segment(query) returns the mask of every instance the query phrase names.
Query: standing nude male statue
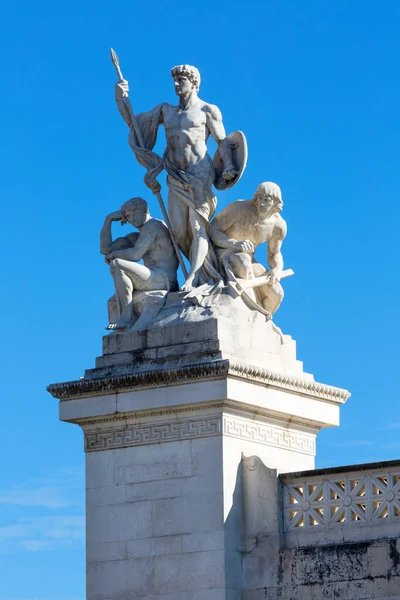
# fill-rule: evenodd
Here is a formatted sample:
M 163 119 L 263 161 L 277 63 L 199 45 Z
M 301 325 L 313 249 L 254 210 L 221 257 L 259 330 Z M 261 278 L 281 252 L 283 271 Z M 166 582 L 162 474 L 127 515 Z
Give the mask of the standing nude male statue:
M 230 204 L 216 216 L 211 225 L 210 237 L 217 249 L 218 257 L 222 260 L 224 256 L 228 258 L 230 265 L 235 276 L 245 280 L 268 275 L 268 283 L 253 289 L 258 304 L 266 311 L 272 315 L 279 307 L 284 295 L 283 288 L 279 282 L 283 271 L 283 259 L 281 251 L 282 242 L 286 235 L 287 229 L 286 223 L 280 215 L 283 205 L 280 187 L 274 183 L 270 182 L 264 182 L 258 186 L 253 198 L 249 200 L 239 200 Z M 270 271 L 254 260 L 254 253 L 257 246 L 268 241 L 268 263 Z
M 209 222 L 215 211 L 217 201 L 212 186 L 215 181 L 215 171 L 212 160 L 207 151 L 207 141 L 210 134 L 218 145 L 219 156 L 223 164 L 222 178 L 227 183 L 239 178 L 232 160 L 232 148 L 226 136 L 220 111 L 217 107 L 201 100 L 198 96 L 200 81 L 200 74 L 196 67 L 188 65 L 181 65 L 173 68 L 171 72 L 179 102 L 177 106 L 162 103 L 150 111 L 136 115 L 136 121 L 140 131 L 146 152 L 153 149 L 159 125 L 164 124 L 167 146 L 160 168 L 154 170 L 153 176 L 147 175 L 146 184 L 154 191 L 159 190 L 159 185 L 155 177 L 164 167 L 167 172 L 168 196 L 168 210 L 174 236 L 182 252 L 190 260 L 190 271 L 182 290 L 189 291 L 204 282 L 220 280 L 213 250 L 208 237 Z M 129 88 L 127 80 L 120 80 L 115 87 L 115 97 L 120 112 L 130 129 L 129 142 L 139 161 L 141 149 L 125 100 L 128 95 Z
M 147 202 L 141 198 L 133 198 L 122 205 L 121 209 L 112 213 L 106 217 L 100 236 L 100 252 L 105 255 L 107 261 L 110 265 L 110 270 L 114 280 L 118 318 L 106 328 L 114 330 L 126 330 L 133 326 L 133 295 L 135 291 L 176 290 L 177 286 L 176 274 L 178 263 L 167 227 L 162 221 L 152 218 L 148 210 Z M 111 228 L 114 221 L 119 221 L 123 224 L 127 222 L 138 229 L 139 233 L 133 232 L 124 237 L 120 237 L 113 241 Z M 138 264 L 141 259 L 144 264 Z

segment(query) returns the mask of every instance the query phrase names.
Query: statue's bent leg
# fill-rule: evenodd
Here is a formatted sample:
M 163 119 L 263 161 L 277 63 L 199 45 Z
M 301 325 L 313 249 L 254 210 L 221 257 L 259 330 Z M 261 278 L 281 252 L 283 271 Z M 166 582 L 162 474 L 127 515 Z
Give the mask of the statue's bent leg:
M 130 278 L 126 274 L 120 259 L 113 259 L 110 264 L 110 271 L 114 281 L 116 299 L 118 310 L 118 321 L 122 326 L 122 322 L 126 322 L 128 325 L 132 320 L 132 306 L 131 306 L 133 290 L 133 284 Z
M 164 275 L 145 266 L 136 262 L 130 261 L 123 259 L 113 259 L 111 266 L 113 275 L 117 277 L 118 282 L 123 281 L 128 287 L 129 281 L 133 291 L 146 291 L 166 289 L 166 279 Z
M 264 294 L 264 298 L 262 301 L 262 305 L 264 309 L 273 314 L 277 311 L 282 301 L 284 296 L 284 292 L 282 287 L 280 283 L 277 283 L 272 286 L 267 285 L 260 288 L 263 291 L 260 293 Z
M 133 313 L 132 297 L 135 290 L 142 291 L 158 290 L 167 288 L 165 278 L 162 274 L 154 273 L 148 268 L 135 262 L 122 259 L 114 259 L 109 266 L 114 280 L 119 316 L 115 329 L 123 329 L 132 325 L 134 320 Z
M 284 297 L 284 292 L 280 283 L 277 283 L 271 286 L 267 284 L 256 288 L 256 294 L 259 302 L 263 307 L 264 309 L 273 314 L 277 311 Z M 270 271 L 262 265 L 254 262 L 253 267 L 254 276 L 258 277 L 267 275 Z
M 119 313 L 116 295 L 115 294 L 108 300 L 107 304 L 108 314 L 109 324 L 115 323 L 118 319 Z
M 236 277 L 243 279 L 250 279 L 254 278 L 254 275 L 252 261 L 252 257 L 248 253 L 240 252 L 238 253 L 234 253 L 229 256 L 229 261 L 233 272 Z

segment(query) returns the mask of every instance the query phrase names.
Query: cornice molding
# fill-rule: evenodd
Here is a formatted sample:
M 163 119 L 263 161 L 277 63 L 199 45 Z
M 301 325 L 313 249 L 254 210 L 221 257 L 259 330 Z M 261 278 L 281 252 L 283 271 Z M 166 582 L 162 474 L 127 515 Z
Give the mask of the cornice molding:
M 214 361 L 188 365 L 143 371 L 128 371 L 104 377 L 94 378 L 84 378 L 74 381 L 49 385 L 47 389 L 52 396 L 62 401 L 91 396 L 111 394 L 133 390 L 180 385 L 199 381 L 221 379 L 229 376 L 270 387 L 322 399 L 337 404 L 343 403 L 351 396 L 347 390 L 319 383 L 312 380 L 272 371 L 259 367 L 251 366 L 235 361 L 224 359 Z

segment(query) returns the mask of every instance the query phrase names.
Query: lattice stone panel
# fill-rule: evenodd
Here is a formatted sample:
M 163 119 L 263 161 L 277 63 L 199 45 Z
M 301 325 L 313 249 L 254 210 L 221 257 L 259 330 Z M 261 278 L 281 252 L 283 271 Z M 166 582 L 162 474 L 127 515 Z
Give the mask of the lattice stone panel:
M 302 527 L 304 531 L 320 527 L 334 527 L 338 525 L 356 525 L 362 523 L 370 523 L 385 519 L 386 521 L 400 519 L 400 469 L 396 470 L 370 474 L 366 471 L 349 475 L 344 473 L 342 477 L 338 473 L 323 479 L 292 480 L 284 484 L 284 517 L 285 531 L 298 530 Z

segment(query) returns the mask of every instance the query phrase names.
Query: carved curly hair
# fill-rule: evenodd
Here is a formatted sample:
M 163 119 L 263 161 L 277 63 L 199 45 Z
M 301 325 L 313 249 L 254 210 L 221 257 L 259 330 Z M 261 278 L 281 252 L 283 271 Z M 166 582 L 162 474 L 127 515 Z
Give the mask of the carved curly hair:
M 179 75 L 187 77 L 192 83 L 196 88 L 198 90 L 200 86 L 200 74 L 199 70 L 195 67 L 187 64 L 182 64 L 184 65 L 180 65 L 174 66 L 171 70 L 171 75 L 174 79 Z

